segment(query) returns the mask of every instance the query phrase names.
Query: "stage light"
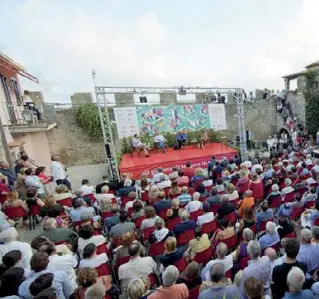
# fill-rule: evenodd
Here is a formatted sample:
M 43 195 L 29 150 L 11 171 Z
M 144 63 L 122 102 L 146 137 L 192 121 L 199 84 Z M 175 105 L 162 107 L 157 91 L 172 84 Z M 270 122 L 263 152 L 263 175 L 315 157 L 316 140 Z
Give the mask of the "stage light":
M 179 90 L 179 95 L 186 95 L 187 94 L 186 90 L 182 85 Z
M 147 103 L 147 97 L 145 96 L 140 96 L 139 99 L 140 99 L 140 103 Z

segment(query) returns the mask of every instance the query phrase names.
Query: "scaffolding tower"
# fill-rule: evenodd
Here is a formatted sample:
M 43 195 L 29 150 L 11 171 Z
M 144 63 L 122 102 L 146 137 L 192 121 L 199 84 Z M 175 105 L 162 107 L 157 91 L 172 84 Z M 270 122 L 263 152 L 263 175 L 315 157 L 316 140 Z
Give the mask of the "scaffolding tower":
M 93 77 L 96 100 L 98 107 L 103 136 L 110 173 L 111 178 L 115 180 L 119 178 L 119 174 L 115 148 L 113 139 L 111 122 L 110 121 L 107 108 L 110 104 L 107 98 L 107 95 L 120 93 L 137 94 L 154 94 L 165 93 L 188 94 L 212 94 L 219 93 L 232 95 L 235 99 L 237 104 L 238 130 L 240 145 L 240 151 L 243 159 L 245 159 L 247 154 L 246 139 L 245 120 L 244 111 L 243 92 L 243 88 L 229 88 L 207 87 L 185 87 L 181 86 L 177 87 L 146 87 L 142 86 L 138 87 L 127 87 L 97 86 L 95 83 L 95 72 L 93 71 L 92 75 Z

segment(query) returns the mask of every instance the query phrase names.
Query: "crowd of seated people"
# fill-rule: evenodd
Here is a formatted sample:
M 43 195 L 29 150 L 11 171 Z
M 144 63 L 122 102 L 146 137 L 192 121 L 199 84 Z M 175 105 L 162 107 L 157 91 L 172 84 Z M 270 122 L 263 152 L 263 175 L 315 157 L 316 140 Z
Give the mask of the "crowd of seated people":
M 26 169 L 19 164 L 19 174 L 14 174 L 2 161 L 0 189 L 2 211 L 0 215 L 0 297 L 21 298 L 126 298 L 130 299 L 185 298 L 314 298 L 319 295 L 319 179 L 317 175 L 319 161 L 311 157 L 308 147 L 294 151 L 290 149 L 243 161 L 238 157 L 231 159 L 224 157 L 219 161 L 212 156 L 208 170 L 192 167 L 190 162 L 180 169 L 176 167 L 168 174 L 160 167 L 151 178 L 145 174 L 135 180 L 124 173 L 118 182 L 109 182 L 105 177 L 100 185 L 92 186 L 87 179 L 83 179 L 79 190 L 72 191 L 69 184 L 59 184 L 53 194 L 49 194 L 43 184 L 53 181 L 44 179 L 43 168 L 35 171 L 30 167 Z M 16 226 L 31 223 L 41 221 L 41 233 L 30 243 L 20 241 Z

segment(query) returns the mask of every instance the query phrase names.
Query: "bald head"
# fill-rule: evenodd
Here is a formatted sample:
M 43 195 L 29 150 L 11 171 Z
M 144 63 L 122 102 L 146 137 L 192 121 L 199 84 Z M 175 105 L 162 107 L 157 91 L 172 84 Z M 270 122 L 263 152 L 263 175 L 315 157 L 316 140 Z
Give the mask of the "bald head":
M 273 261 L 277 258 L 277 254 L 276 252 L 273 248 L 270 247 L 266 249 L 264 253 L 264 255 L 269 256 L 267 257 L 271 260 L 269 261 Z
M 218 259 L 224 259 L 227 253 L 228 249 L 226 244 L 225 243 L 222 243 L 218 244 L 218 245 L 216 249 L 216 252 Z

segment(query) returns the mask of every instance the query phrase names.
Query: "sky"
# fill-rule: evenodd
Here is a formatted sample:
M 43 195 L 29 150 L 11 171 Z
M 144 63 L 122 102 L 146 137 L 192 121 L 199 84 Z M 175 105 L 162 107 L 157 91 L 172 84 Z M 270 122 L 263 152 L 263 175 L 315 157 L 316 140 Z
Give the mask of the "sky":
M 71 93 L 93 91 L 92 69 L 96 71 L 96 81 L 98 85 L 113 86 L 179 86 L 243 87 L 247 91 L 266 88 L 280 89 L 284 88 L 283 75 L 303 70 L 304 66 L 319 59 L 318 18 L 319 0 L 163 0 L 159 1 L 151 0 L 0 0 L 0 17 L 4 26 L 0 26 L 0 50 L 21 64 L 32 74 L 39 78 L 40 85 L 22 79 L 23 89 L 43 91 L 47 102 L 69 102 Z

